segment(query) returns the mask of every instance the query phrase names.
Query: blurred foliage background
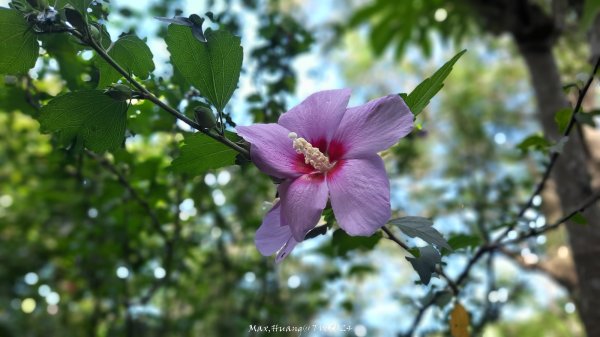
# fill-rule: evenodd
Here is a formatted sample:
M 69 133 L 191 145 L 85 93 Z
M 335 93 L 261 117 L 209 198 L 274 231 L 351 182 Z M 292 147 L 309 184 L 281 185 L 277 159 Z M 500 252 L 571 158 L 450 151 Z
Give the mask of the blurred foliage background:
M 305 242 L 281 264 L 260 255 L 253 245 L 254 233 L 275 193 L 274 184 L 251 165 L 234 166 L 198 175 L 176 173 L 168 167 L 180 150 L 179 144 L 188 129 L 146 100 L 130 101 L 126 142 L 117 150 L 100 155 L 77 146 L 64 147 L 59 138 L 39 132 L 39 103 L 71 90 L 97 87 L 99 72 L 93 54 L 62 34 L 43 34 L 42 55 L 26 76 L 0 76 L 0 336 L 230 336 L 265 335 L 249 331 L 251 325 L 301 326 L 315 324 L 340 328 L 311 332 L 311 336 L 393 336 L 409 331 L 425 299 L 444 287 L 436 277 L 428 287 L 420 283 L 403 250 L 380 235 L 369 239 L 334 238 L 333 231 Z M 198 2 L 148 0 L 137 3 L 116 0 L 94 2 L 92 13 L 114 38 L 127 31 L 147 39 L 157 67 L 145 85 L 161 99 L 193 116 L 195 95 L 169 64 L 164 38 L 167 27 L 152 18 L 196 14 L 210 18 L 207 25 L 225 27 L 241 37 L 245 55 L 240 85 L 226 111 L 229 125 L 276 121 L 279 115 L 312 92 L 334 87 L 352 87 L 354 105 L 390 93 L 408 92 L 453 55 L 466 47 L 468 53 L 458 62 L 442 90 L 418 119 L 419 129 L 384 155 L 392 184 L 392 203 L 394 214 L 430 216 L 446 238 L 469 237 L 469 242 L 443 258 L 450 276 L 458 274 L 475 247 L 487 241 L 494 230 L 506 226 L 536 184 L 548 152 L 517 148 L 523 139 L 540 131 L 533 89 L 517 45 L 492 20 L 482 24 L 473 12 L 476 1 L 313 1 L 230 0 Z M 544 234 L 481 261 L 467 282 L 460 299 L 471 315 L 472 336 L 585 336 L 585 330 L 578 316 L 578 283 L 565 233 L 562 229 Z M 580 83 L 590 71 L 588 34 L 593 7 L 584 11 L 574 4 L 554 47 L 563 83 Z M 560 215 L 559 195 L 551 188 L 538 198 L 523 220 L 524 226 L 542 226 Z M 414 332 L 418 335 L 447 336 L 451 296 L 427 312 Z M 585 102 L 585 111 L 595 111 L 595 88 Z M 530 1 L 551 13 L 554 1 Z M 421 240 L 404 237 L 411 247 L 424 245 Z M 593 139 L 594 126 L 582 125 Z

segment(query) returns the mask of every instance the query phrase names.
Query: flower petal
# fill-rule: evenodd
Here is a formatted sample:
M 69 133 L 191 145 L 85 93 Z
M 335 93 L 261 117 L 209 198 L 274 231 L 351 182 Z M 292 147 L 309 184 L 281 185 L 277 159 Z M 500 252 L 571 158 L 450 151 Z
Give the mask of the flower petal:
M 319 220 L 322 212 L 326 205 L 328 197 L 328 189 L 323 174 L 311 174 L 309 175 L 304 175 L 292 181 L 286 181 L 281 184 L 279 188 L 279 195 L 282 205 L 281 216 L 282 222 L 290 227 L 294 238 L 297 242 L 303 240 L 308 231 L 315 227 Z
M 265 256 L 269 256 L 274 254 L 284 246 L 292 236 L 291 231 L 289 226 L 281 226 L 281 207 L 281 203 L 279 202 L 272 207 L 272 208 L 264 217 L 262 224 L 256 232 L 255 241 L 256 246 L 260 253 Z
M 339 89 L 318 92 L 311 95 L 298 105 L 282 115 L 279 119 L 278 123 L 302 137 L 314 145 L 323 141 L 328 142 L 333 136 L 341 121 L 346 109 L 351 93 L 351 89 Z
M 403 100 L 397 95 L 390 95 L 370 101 L 366 104 L 356 107 L 349 108 L 346 112 L 332 140 L 332 144 L 339 145 L 343 148 L 342 159 L 349 159 L 362 158 L 384 150 L 395 144 L 398 140 L 411 132 L 413 128 L 413 115 Z
M 327 176 L 327 181 L 330 192 L 331 204 L 338 223 L 350 236 L 370 236 L 387 222 L 391 216 L 390 201 L 390 186 L 383 161 L 378 155 L 372 155 L 363 159 L 351 159 L 339 161 L 337 165 Z
M 239 126 L 235 128 L 238 134 L 251 144 L 250 153 L 251 159 L 259 169 L 269 175 L 283 179 L 288 178 L 294 178 L 299 176 L 303 173 L 298 164 L 298 155 L 293 148 L 292 140 L 288 136 L 290 131 L 280 125 L 273 123 L 268 124 L 256 124 L 249 126 Z
M 294 239 L 291 235 L 289 239 L 284 246 L 278 253 L 276 257 L 276 263 L 280 263 L 285 257 L 287 257 L 299 242 Z

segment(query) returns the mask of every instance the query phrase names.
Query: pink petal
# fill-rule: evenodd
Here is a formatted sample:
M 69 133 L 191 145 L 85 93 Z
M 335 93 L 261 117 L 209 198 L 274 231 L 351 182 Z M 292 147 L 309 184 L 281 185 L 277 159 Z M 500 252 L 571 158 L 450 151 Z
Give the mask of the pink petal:
M 304 173 L 305 167 L 302 160 L 299 165 L 298 155 L 293 148 L 292 140 L 288 136 L 290 131 L 278 124 L 272 123 L 270 124 L 256 124 L 249 126 L 239 126 L 235 128 L 238 134 L 251 144 L 250 153 L 251 159 L 259 169 L 269 175 L 283 179 L 297 177 Z
M 255 241 L 256 246 L 260 253 L 265 256 L 269 256 L 272 255 L 281 249 L 288 241 L 292 236 L 291 231 L 289 226 L 281 226 L 280 220 L 281 218 L 280 211 L 281 209 L 279 201 L 265 216 L 262 224 L 256 232 Z
M 344 159 L 362 158 L 384 150 L 395 144 L 398 140 L 411 132 L 413 128 L 413 115 L 403 100 L 397 95 L 389 95 L 371 101 L 364 105 L 347 109 L 345 114 L 334 136 L 330 146 L 342 148 L 341 153 L 329 154 L 334 157 L 340 156 Z
M 325 144 L 332 138 L 335 131 L 339 125 L 345 112 L 351 93 L 351 89 L 338 89 L 318 92 L 311 95 L 298 105 L 282 115 L 279 119 L 278 123 L 291 131 L 296 132 L 298 136 L 306 139 L 315 146 L 319 147 L 317 143 Z
M 328 197 L 328 189 L 323 174 L 312 174 L 310 175 L 304 175 L 292 181 L 286 181 L 281 184 L 279 188 L 279 195 L 281 199 L 282 208 L 281 215 L 282 222 L 290 227 L 294 238 L 297 242 L 303 240 L 308 231 L 315 227 L 319 220 L 322 212 L 326 205 Z
M 339 161 L 337 165 L 327 176 L 327 180 L 331 198 L 331 204 L 338 223 L 350 236 L 370 236 L 387 222 L 391 216 L 390 203 L 390 187 L 383 161 L 378 155 L 372 155 L 361 159 L 351 159 Z
M 291 235 L 289 239 L 284 246 L 278 253 L 276 257 L 276 263 L 280 263 L 285 257 L 287 257 L 299 242 L 295 240 Z

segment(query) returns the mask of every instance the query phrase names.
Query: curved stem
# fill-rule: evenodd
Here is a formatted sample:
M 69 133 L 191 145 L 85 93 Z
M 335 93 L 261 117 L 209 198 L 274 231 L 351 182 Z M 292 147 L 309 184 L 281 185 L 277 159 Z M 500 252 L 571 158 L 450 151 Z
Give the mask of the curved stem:
M 249 151 L 225 137 L 224 135 L 216 134 L 204 128 L 194 121 L 166 103 L 162 101 L 136 80 L 111 57 L 93 38 L 89 38 L 76 31 L 71 30 L 71 34 L 77 37 L 92 48 L 103 59 L 118 72 L 141 93 L 144 98 L 149 100 L 178 119 L 195 129 L 231 148 L 249 159 L 250 157 Z

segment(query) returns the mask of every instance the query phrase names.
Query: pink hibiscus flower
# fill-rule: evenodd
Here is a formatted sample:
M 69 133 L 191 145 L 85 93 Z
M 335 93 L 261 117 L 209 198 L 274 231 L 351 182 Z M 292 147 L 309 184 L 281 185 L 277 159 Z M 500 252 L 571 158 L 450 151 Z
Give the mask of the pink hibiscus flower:
M 282 115 L 277 123 L 236 127 L 238 134 L 251 144 L 250 153 L 252 161 L 264 173 L 284 180 L 278 188 L 280 198 L 266 215 L 256 234 L 255 242 L 258 249 L 265 256 L 278 253 L 275 261 L 279 262 L 316 226 L 329 198 L 334 213 L 341 228 L 351 236 L 370 236 L 387 222 L 391 216 L 390 201 L 390 186 L 382 158 L 377 153 L 386 149 L 413 130 L 413 116 L 406 104 L 398 95 L 390 95 L 376 99 L 358 107 L 347 108 L 351 90 L 342 89 L 318 92 L 311 95 L 297 106 Z

